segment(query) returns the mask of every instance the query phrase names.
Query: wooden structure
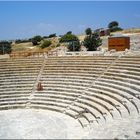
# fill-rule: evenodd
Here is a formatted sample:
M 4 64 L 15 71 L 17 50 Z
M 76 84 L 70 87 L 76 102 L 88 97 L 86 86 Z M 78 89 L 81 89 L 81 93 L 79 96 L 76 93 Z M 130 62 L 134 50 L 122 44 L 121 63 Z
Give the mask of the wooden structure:
M 130 47 L 130 37 L 122 36 L 120 37 L 109 37 L 108 40 L 108 50 L 116 49 L 114 50 L 118 51 L 125 51 L 125 49 L 129 49 Z

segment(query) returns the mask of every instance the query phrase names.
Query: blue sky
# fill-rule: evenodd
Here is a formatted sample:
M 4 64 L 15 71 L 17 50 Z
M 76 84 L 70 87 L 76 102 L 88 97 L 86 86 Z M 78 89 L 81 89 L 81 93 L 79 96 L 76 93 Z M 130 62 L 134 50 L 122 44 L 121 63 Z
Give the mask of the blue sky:
M 114 21 L 118 21 L 121 27 L 123 28 L 140 27 L 140 1 L 0 1 L 0 40 L 13 39 L 20 39 L 29 38 L 38 35 L 44 36 L 52 33 L 56 33 L 57 35 L 61 35 L 67 32 L 67 31 L 71 31 L 75 34 L 83 33 L 86 28 L 90 27 L 94 29 L 102 27 L 104 28 L 107 27 L 109 22 Z

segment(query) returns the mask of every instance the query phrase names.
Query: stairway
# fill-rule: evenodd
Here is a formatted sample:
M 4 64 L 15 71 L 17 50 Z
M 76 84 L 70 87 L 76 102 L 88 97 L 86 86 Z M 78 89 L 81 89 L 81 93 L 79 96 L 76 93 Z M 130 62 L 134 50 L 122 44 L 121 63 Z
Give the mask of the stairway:
M 40 80 L 40 78 L 42 74 L 46 63 L 46 60 L 45 57 L 41 66 L 40 70 L 34 83 L 34 85 L 32 89 L 32 92 L 31 92 L 29 97 L 27 98 L 29 99 L 26 105 L 26 108 L 30 108 L 32 98 L 34 97 L 34 94 L 36 90 L 38 84 Z

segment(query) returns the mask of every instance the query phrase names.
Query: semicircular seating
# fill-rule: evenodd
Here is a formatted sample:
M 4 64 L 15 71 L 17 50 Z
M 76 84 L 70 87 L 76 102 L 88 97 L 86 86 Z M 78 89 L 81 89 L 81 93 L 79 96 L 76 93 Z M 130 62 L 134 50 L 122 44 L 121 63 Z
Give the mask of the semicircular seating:
M 70 56 L 66 57 L 50 57 L 46 59 L 40 58 L 34 58 L 2 59 L 0 62 L 1 67 L 0 70 L 0 109 L 22 108 L 45 109 L 55 111 L 66 114 L 73 118 L 78 120 L 82 127 L 95 123 L 106 123 L 110 119 L 121 119 L 122 117 L 126 117 L 130 115 L 139 114 L 140 102 L 140 73 L 139 75 L 140 67 L 140 56 L 124 56 L 120 57 L 116 56 Z M 36 86 L 38 82 L 42 82 L 43 90 L 41 91 L 36 91 Z

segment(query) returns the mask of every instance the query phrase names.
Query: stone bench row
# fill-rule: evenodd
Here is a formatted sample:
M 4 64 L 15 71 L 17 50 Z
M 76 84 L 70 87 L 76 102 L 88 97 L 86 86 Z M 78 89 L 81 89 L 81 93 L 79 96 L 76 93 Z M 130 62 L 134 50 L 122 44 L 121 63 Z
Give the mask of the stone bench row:
M 105 82 L 102 80 L 103 81 L 99 80 L 101 81 L 96 81 L 96 85 L 102 85 L 100 86 L 112 88 L 115 90 L 119 90 L 121 93 L 121 91 L 125 93 L 129 94 L 134 97 L 139 99 L 140 98 L 135 95 L 138 94 L 139 94 L 139 89 L 134 88 L 136 89 L 134 89 L 130 87 L 126 86 L 128 87 L 125 86 L 125 88 L 122 84 L 118 85 L 120 84 L 114 84 L 113 82 L 105 81 Z
M 104 80 L 99 80 L 98 82 L 97 80 L 95 84 L 98 85 L 100 85 L 108 87 L 110 87 L 120 90 L 120 92 L 126 92 L 126 93 L 131 95 L 135 97 L 136 97 L 135 93 L 139 93 L 140 89 L 139 91 L 138 85 L 137 87 L 135 86 L 136 87 L 132 86 L 126 87 L 126 84 L 122 82 L 121 83 L 117 82 L 114 83 L 112 79 L 111 83 L 109 80 L 104 81 L 106 80 L 102 81 Z M 88 86 L 88 84 L 85 84 L 85 86 L 83 86 L 79 84 L 72 83 L 70 84 L 65 83 L 62 85 L 59 81 L 58 83 L 54 82 L 55 83 L 50 83 L 44 84 L 44 90 L 54 89 L 55 87 L 55 89 L 58 88 L 63 88 L 76 89 L 83 90 L 87 88 L 86 86 Z M 139 98 L 138 96 L 137 98 Z
M 48 109 L 60 112 L 70 116 L 71 117 L 75 119 L 81 120 L 79 119 L 83 118 L 85 120 L 85 124 L 89 124 L 90 122 L 90 121 L 87 117 L 86 114 L 87 114 L 86 112 L 84 113 L 81 111 L 82 113 L 79 112 L 79 110 L 75 109 L 76 104 L 75 106 L 68 109 L 67 110 L 66 112 L 65 109 L 67 108 L 68 104 L 64 103 L 58 103 L 58 102 L 56 103 L 52 101 L 53 102 L 49 101 L 51 102 L 36 101 L 32 101 L 31 104 L 31 108 L 37 108 L 41 109 L 40 108 L 44 109 Z M 96 122 L 98 118 L 100 119 L 101 118 L 96 116 L 95 114 L 92 115 L 95 117 L 94 119 Z M 83 126 L 82 127 L 84 126 L 83 122 L 79 121 L 82 123 L 79 123 Z M 83 111 L 86 109 L 83 107 L 82 106 L 81 109 L 83 108 Z M 79 107 L 79 105 L 76 106 Z M 93 121 L 92 119 L 91 122 L 92 121 Z
M 54 78 L 55 79 L 62 79 L 60 78 L 65 79 L 73 79 L 71 78 L 75 79 L 79 79 L 77 78 L 82 79 L 87 79 L 91 80 L 96 77 L 97 77 L 102 74 L 102 72 L 98 72 L 94 74 L 90 73 L 80 73 L 82 72 L 76 73 L 72 73 L 74 72 L 70 73 L 71 72 L 64 73 L 59 72 L 57 73 L 53 73 L 49 72 L 51 73 L 44 73 L 41 78 L 45 80 L 50 79 L 50 80 Z M 140 74 L 137 72 L 132 72 L 122 73 L 118 72 L 117 74 L 117 71 L 113 72 L 112 70 L 112 72 L 108 71 L 109 72 L 105 72 L 104 75 L 105 75 L 112 78 L 116 76 L 121 78 L 125 78 L 129 80 L 129 79 L 136 80 L 134 81 L 140 80 L 139 76 Z
M 40 96 L 45 97 L 52 98 L 56 97 L 57 98 L 69 99 L 72 100 L 73 98 L 73 102 L 75 100 L 86 99 L 87 102 L 91 101 L 91 104 L 95 102 L 97 103 L 97 107 L 99 107 L 99 104 L 103 104 L 101 105 L 104 106 L 109 107 L 112 111 L 112 107 L 113 108 L 118 111 L 118 112 L 121 116 L 121 112 L 117 109 L 117 106 L 123 107 L 123 109 L 128 109 L 128 106 L 127 108 L 123 105 L 122 101 L 118 98 L 110 95 L 110 97 L 108 94 L 108 96 L 105 94 L 101 94 L 98 92 L 96 93 L 92 91 L 93 92 L 87 91 L 86 94 L 81 95 L 83 94 L 79 92 L 79 94 L 76 94 L 72 92 L 70 94 L 70 90 L 69 92 L 67 91 L 68 92 L 64 91 L 63 92 L 51 91 L 53 92 L 49 91 L 47 92 L 41 92 L 37 94 L 36 92 L 35 96 L 39 96 L 40 98 Z M 109 112 L 109 109 L 108 110 Z
M 73 56 L 67 57 L 64 56 L 60 57 L 50 57 L 46 59 L 50 61 L 51 60 L 55 61 L 53 60 L 96 60 L 96 59 L 100 60 L 104 60 L 108 59 L 109 60 L 115 59 L 118 57 L 116 56 L 76 56 L 78 57 Z
M 55 75 L 53 76 L 55 77 L 50 76 L 44 77 L 41 78 L 40 81 L 45 84 L 50 83 L 54 83 L 54 82 L 58 83 L 61 82 L 65 82 L 66 85 L 67 83 L 70 84 L 67 82 L 72 82 L 76 84 L 77 83 L 79 84 L 86 83 L 90 84 L 91 83 L 98 78 L 97 76 L 91 77 L 86 77 L 82 76 L 84 77 L 80 76 L 82 77 L 78 76 L 61 76 L 63 77 Z M 126 84 L 125 83 L 129 84 L 127 86 L 131 85 L 135 87 L 138 87 L 139 85 L 139 78 L 132 76 L 134 77 L 129 76 L 125 75 L 127 76 L 123 75 L 121 78 L 121 76 L 113 75 L 115 76 L 106 74 L 101 77 L 103 79 L 114 80 L 114 82 L 122 82 L 122 84 L 124 83 L 126 87 Z
M 4 94 L 0 94 L 0 100 L 3 99 L 1 100 L 5 99 L 16 98 L 29 97 L 31 93 L 27 90 L 23 92 L 16 92 L 18 91 L 14 92 L 15 91 L 11 92 L 4 92 Z
M 82 93 L 83 90 L 87 88 L 82 88 L 84 87 L 80 88 L 82 87 L 77 88 L 76 86 L 66 86 L 62 85 L 64 86 L 58 85 L 60 86 L 54 85 L 56 86 L 52 85 L 49 85 L 43 89 L 49 91 L 47 92 L 52 91 L 60 93 L 59 92 L 61 93 L 61 91 L 68 91 L 66 92 L 70 91 L 68 92 L 74 92 L 76 95 L 76 91 L 80 92 L 79 91 Z M 135 95 L 131 93 L 130 95 L 130 91 L 128 94 L 125 90 L 126 93 L 126 98 L 128 96 L 129 97 L 130 96 L 131 97 Z M 119 89 L 118 88 L 119 92 L 124 92 L 122 88 L 121 90 Z M 125 97 L 124 95 L 121 96 Z M 97 86 L 93 87 L 96 88 L 96 87 Z M 101 88 L 102 90 L 102 85 Z
M 26 62 L 31 61 L 31 62 L 34 61 L 32 62 L 38 61 L 36 62 L 41 61 L 45 58 L 34 58 L 32 59 L 28 58 L 30 59 L 26 58 L 4 58 L 6 59 L 1 59 L 1 62 L 7 62 L 12 61 L 12 62 L 25 61 L 25 62 L 28 61 Z
M 138 61 L 136 61 L 132 59 L 133 60 L 127 60 L 119 59 L 114 63 L 118 64 L 116 63 L 123 64 L 128 64 L 126 63 L 131 64 L 133 64 L 140 65 L 140 62 Z
M 64 114 L 69 116 L 73 118 L 73 119 L 77 119 L 81 126 L 84 127 L 84 124 L 77 118 L 72 114 L 67 112 L 63 112 L 61 108 L 61 106 L 57 106 L 53 105 L 53 106 L 48 104 L 46 105 L 40 104 L 36 104 L 32 103 L 32 106 L 31 104 L 30 108 L 37 109 L 48 110 L 57 112 L 61 113 L 65 113 Z M 87 124 L 86 123 L 86 125 L 87 125 Z
M 114 117 L 112 112 L 110 111 L 113 111 L 116 107 L 118 105 L 114 106 L 116 105 L 112 103 L 111 105 L 110 103 L 103 100 L 97 98 L 93 96 L 89 96 L 87 95 L 81 96 L 84 98 L 78 98 L 71 95 L 65 94 L 67 95 L 63 94 L 65 95 L 61 94 L 57 94 L 55 93 L 53 94 L 45 94 L 41 95 L 39 94 L 35 95 L 35 98 L 45 99 L 50 100 L 54 100 L 54 102 L 57 102 L 57 100 L 62 101 L 71 101 L 72 104 L 73 102 L 76 103 L 78 102 L 83 103 L 81 102 L 85 103 L 81 106 L 85 106 L 83 105 L 87 103 L 94 105 L 95 107 L 100 109 L 110 115 L 111 115 L 112 119 Z
M 31 78 L 30 80 L 28 79 L 29 80 L 25 79 L 27 80 L 17 79 L 6 79 L 2 80 L 1 78 L 0 83 L 0 87 L 1 85 L 5 85 L 14 84 L 12 85 L 17 84 L 31 84 L 35 82 L 31 80 L 35 80 L 35 78 Z
M 0 61 L 0 65 L 3 66 L 13 66 L 11 67 L 16 66 L 26 66 L 24 67 L 32 65 L 33 66 L 37 66 L 41 65 L 43 61 L 39 61 L 38 63 L 38 61 L 36 62 L 35 63 L 33 59 L 31 62 L 23 61 L 24 62 L 19 62 L 15 61 L 14 63 L 13 61 L 9 62 L 11 61 L 5 62 Z
M 87 85 L 91 84 L 92 81 L 90 80 L 94 80 L 90 78 L 88 81 L 88 79 L 84 79 L 80 78 L 82 79 L 78 78 L 80 79 L 76 78 L 69 77 L 67 78 L 63 77 L 55 78 L 57 77 L 53 78 L 46 78 L 44 77 L 39 80 L 43 83 L 41 84 L 54 83 L 60 83 L 64 84 L 62 83 L 67 84 L 74 84 L 72 83 L 76 84 L 80 85 L 78 84 L 83 84 Z
M 121 71 L 121 69 L 119 72 L 119 69 L 117 73 L 117 70 L 112 70 L 114 71 L 110 70 L 104 73 L 106 74 L 104 75 L 112 77 L 116 76 L 122 78 L 131 79 L 136 80 L 140 80 L 140 76 L 139 78 L 140 75 L 138 71 L 137 72 L 133 71 L 127 71 L 129 72 L 125 71 Z
M 139 92 L 140 92 L 140 85 L 139 87 L 140 83 L 139 81 L 137 81 L 137 84 L 135 81 L 134 85 L 132 81 L 130 84 L 131 79 L 130 81 L 126 80 L 125 81 L 121 80 L 111 79 L 106 77 L 102 77 L 101 76 L 100 81 L 104 83 L 109 83 L 123 87 L 127 87 L 135 90 Z
M 24 86 L 19 87 L 15 87 L 17 86 L 11 88 L 7 87 L 2 89 L 0 89 L 0 93 L 1 91 L 3 95 L 4 92 L 10 93 L 8 92 L 13 91 L 18 92 L 19 91 L 24 92 L 24 90 L 26 90 L 31 91 L 33 87 L 32 86 L 28 86 L 22 87 Z
M 23 66 L 18 65 L 20 66 L 16 65 L 10 66 L 2 66 L 1 64 L 1 68 L 0 71 L 7 70 L 18 70 L 16 69 L 23 70 L 33 70 L 40 69 L 41 65 L 37 65 L 35 66 L 36 65 Z M 22 64 L 21 63 L 21 65 L 22 65 Z
M 99 73 L 106 70 L 107 66 L 106 68 L 99 68 L 101 67 L 97 68 L 91 68 L 93 67 L 89 68 L 83 68 L 85 67 L 81 68 L 83 67 L 79 68 L 76 68 L 76 67 L 72 69 L 70 68 L 66 68 L 68 67 L 64 68 L 62 66 L 61 70 L 60 68 L 56 69 L 58 68 L 53 69 L 55 68 L 51 69 L 44 69 L 43 73 L 45 74 L 50 73 L 55 73 L 53 72 L 60 73 L 65 73 L 70 72 L 68 73 L 72 72 L 76 73 L 80 72 L 78 73 L 82 72 L 85 73 L 89 73 L 93 74 L 95 73 Z M 116 66 L 111 66 L 109 70 L 107 71 L 109 72 L 113 72 L 124 73 L 128 73 L 126 74 L 133 73 L 131 74 L 136 73 L 138 74 L 139 70 L 139 68 L 129 67 L 123 67 L 125 68 Z
M 24 101 L 28 101 L 28 97 L 24 96 L 26 97 L 20 96 L 14 96 L 16 97 L 6 98 L 0 98 L 0 106 L 4 104 L 16 103 L 17 102 Z
M 0 86 L 0 90 L 6 89 L 9 90 L 7 89 L 18 88 L 16 89 L 21 88 L 32 87 L 34 83 L 17 83 L 19 84 L 13 83 L 14 84 L 10 83 L 8 84 L 1 84 Z
M 37 71 L 41 68 L 23 68 L 21 69 L 17 67 L 18 68 L 14 68 L 8 67 L 10 68 L 6 68 L 2 69 L 1 67 L 0 72 L 0 73 L 9 72 L 10 72 L 10 71 L 14 73 L 19 72 L 24 72 L 25 70 L 26 73 L 30 71 L 33 72 Z
M 44 70 L 42 75 L 44 76 L 47 75 L 47 76 L 51 74 L 52 75 L 57 74 L 55 75 L 59 75 L 59 74 L 63 76 L 64 75 L 70 75 L 70 76 L 74 75 L 74 74 L 78 76 L 79 75 L 83 74 L 83 76 L 89 76 L 87 75 L 92 76 L 93 75 L 103 73 L 101 72 L 105 70 L 104 69 L 90 70 L 86 69 L 88 70 L 79 69 L 79 70 L 74 69 L 76 70 L 72 69 L 74 70 L 67 69 L 69 70 L 65 70 L 61 69 L 63 70 Z
M 76 65 L 82 65 L 80 66 L 85 65 L 104 65 L 109 64 L 113 61 L 85 61 L 83 60 L 82 62 L 82 59 L 80 63 L 80 61 L 76 61 L 76 60 L 72 62 L 70 61 L 61 61 L 63 62 L 59 61 L 53 62 L 46 61 L 46 66 L 47 66 L 51 65 L 49 66 L 53 65 L 51 66 L 55 65 L 59 66 L 60 65 L 73 65 L 71 66 Z
M 63 80 L 65 81 L 58 80 L 60 81 L 52 80 L 53 81 L 47 80 L 49 81 L 46 80 L 41 83 L 45 86 L 43 87 L 45 87 L 53 85 L 55 86 L 56 85 L 66 85 L 67 87 L 72 86 L 78 86 L 76 87 L 85 86 L 89 86 L 89 85 L 92 81 L 89 81 L 90 83 L 82 82 L 77 82 L 79 81 L 74 82 L 73 80 L 73 82 L 67 81 Z
M 77 80 L 92 80 L 99 76 L 100 72 L 99 74 L 96 74 L 92 75 L 94 74 L 82 73 L 77 74 L 79 73 L 45 73 L 47 74 L 43 74 L 41 77 L 42 82 L 44 79 L 44 81 L 47 80 L 51 80 L 55 79 L 53 80 L 57 79 L 55 80 L 60 79 L 58 80 L 65 79 L 63 80 L 68 79 L 72 80 L 70 79 Z
M 1 74 L 0 73 L 1 79 L 1 80 L 4 79 L 2 80 L 9 78 L 9 80 L 12 79 L 14 80 L 14 78 L 17 79 L 21 78 L 22 80 L 22 78 L 27 79 L 31 78 L 31 81 L 33 77 L 34 79 L 36 77 L 38 73 L 32 73 L 32 76 L 30 72 L 26 73 L 19 72 L 21 73 L 12 73 L 14 74 L 10 73 L 11 74 L 7 73 L 3 74 L 5 73 Z
M 75 64 L 71 65 L 67 64 L 68 65 L 59 65 L 61 64 L 57 65 L 47 65 L 46 64 L 45 69 L 53 69 L 58 68 L 59 69 L 63 68 L 67 69 L 80 68 L 87 68 L 85 69 L 92 68 L 105 68 L 111 65 L 110 64 L 110 63 L 102 65 L 98 64 L 99 65 L 95 64 L 91 65 L 92 64 L 87 65 L 89 64 L 85 65 L 86 64 L 80 65 L 76 64 L 75 66 Z M 133 64 L 128 63 L 130 64 L 123 63 L 125 64 L 121 63 L 116 63 L 112 65 L 112 67 L 116 67 L 127 68 L 135 67 L 133 68 L 140 68 L 140 65 L 136 65 L 135 63 Z
M 98 93 L 102 95 L 103 94 L 107 96 L 110 96 L 115 99 L 118 99 L 122 102 L 119 102 L 123 104 L 127 103 L 125 104 L 130 104 L 129 107 L 129 108 L 133 107 L 133 109 L 139 113 L 139 107 L 138 109 L 139 105 L 139 99 L 134 98 L 134 96 L 130 94 L 125 91 L 119 90 L 121 89 L 116 89 L 114 88 L 101 85 L 97 84 L 99 85 L 95 84 L 97 85 L 92 86 L 92 88 L 85 92 L 90 92 L 88 91 L 93 92 L 91 91 L 95 92 L 96 90 L 101 92 Z M 137 94 L 134 95 L 137 96 Z
M 22 96 L 23 93 L 23 95 L 27 94 L 27 95 L 31 93 L 31 89 L 25 88 L 26 89 L 21 90 L 23 89 L 18 90 L 14 89 L 16 90 L 4 90 L 1 92 L 0 93 L 0 97 L 2 98 L 6 96 L 7 98 L 7 96 L 11 97 L 17 95 L 21 96 L 20 95 Z
M 93 66 L 95 65 L 91 66 L 92 65 L 86 66 L 76 66 L 78 65 L 74 66 L 62 66 L 58 65 L 60 66 L 48 66 L 44 68 L 45 71 L 50 70 L 59 70 L 57 71 L 62 70 L 88 70 L 86 71 L 90 70 L 88 71 L 93 70 L 103 69 L 107 68 L 107 65 L 101 66 Z
M 136 65 L 134 62 L 134 64 L 130 63 L 126 64 L 127 63 L 114 63 L 116 64 L 112 66 L 115 67 L 128 68 L 126 67 L 131 68 L 131 67 L 134 68 L 132 67 L 136 68 L 140 68 L 140 65 Z
M 113 76 L 109 75 L 111 76 L 105 74 L 105 76 L 104 74 L 101 78 L 110 80 L 119 81 L 125 83 L 127 83 L 129 87 L 129 83 L 131 85 L 132 84 L 134 86 L 139 86 L 140 85 L 140 81 L 139 80 L 134 78 L 135 77 L 131 78 L 133 77 L 128 78 L 124 76 L 126 75 L 122 76 L 113 75 L 115 76 L 111 75 Z M 127 76 L 128 76 L 128 75 L 127 74 Z
M 83 60 L 79 61 L 75 60 L 76 61 L 67 61 L 63 60 L 65 61 L 53 61 L 55 62 L 50 61 L 46 61 L 46 64 L 47 66 L 52 65 L 52 66 L 55 65 L 59 66 L 60 65 L 104 65 L 109 64 L 115 60 L 111 60 L 107 61 L 109 60 L 103 61 L 105 60 L 100 61 L 102 60 L 98 61 L 87 61 Z M 117 60 L 115 63 L 117 64 L 124 65 L 124 64 L 133 65 L 135 64 L 140 65 L 140 62 L 138 61 L 133 60 L 132 62 L 132 60 L 130 61 L 131 60 L 127 61 L 126 59 L 126 61 L 119 59 L 121 60 Z

